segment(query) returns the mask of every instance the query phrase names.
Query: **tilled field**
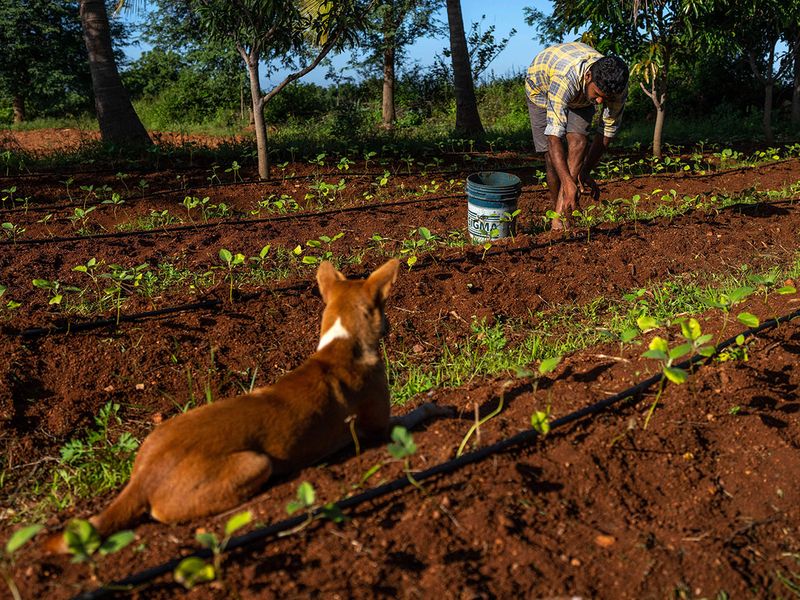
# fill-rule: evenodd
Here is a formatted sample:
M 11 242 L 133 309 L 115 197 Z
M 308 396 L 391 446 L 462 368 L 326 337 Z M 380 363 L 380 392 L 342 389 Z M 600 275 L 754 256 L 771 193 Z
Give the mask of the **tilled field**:
M 62 446 L 81 435 L 108 402 L 121 406 L 110 436 L 128 432 L 140 441 L 154 425 L 185 407 L 271 382 L 315 350 L 322 304 L 313 282 L 318 260 L 332 258 L 348 276 L 364 276 L 391 255 L 417 261 L 403 269 L 389 301 L 386 359 L 399 380 L 407 367 L 442 362 L 443 348 L 490 348 L 475 327 L 502 328 L 511 347 L 553 315 L 670 281 L 792 270 L 798 252 L 800 160 L 790 159 L 724 172 L 643 176 L 603 182 L 596 223 L 579 222 L 565 237 L 543 231 L 541 215 L 549 208 L 546 191 L 534 183 L 533 171 L 487 157 L 489 168 L 507 168 L 523 178 L 519 234 L 488 245 L 465 245 L 466 203 L 462 184 L 470 169 L 458 164 L 441 164 L 425 173 L 394 165 L 387 185 L 375 185 L 385 168 L 359 176 L 295 165 L 269 183 L 208 182 L 208 168 L 148 173 L 146 189 L 111 173 L 75 174 L 67 195 L 64 173 L 4 178 L 3 187 L 29 202 L 5 203 L 0 219 L 26 231 L 0 246 L 0 283 L 18 307 L 3 311 L 0 416 L 2 420 L 4 534 L 16 529 L 16 514 L 43 515 L 52 529 L 74 516 L 86 517 L 111 500 L 112 491 L 77 500 L 63 511 L 40 507 Z M 333 597 L 477 597 L 692 598 L 788 597 L 800 587 L 800 541 L 797 367 L 800 333 L 794 320 L 749 337 L 693 372 L 684 385 L 666 384 L 646 426 L 660 386 L 517 447 L 355 507 L 341 525 L 319 520 L 294 535 L 254 543 L 226 555 L 222 580 L 192 591 L 196 597 L 295 597 L 320 593 Z M 437 420 L 414 434 L 419 448 L 410 465 L 420 471 L 453 458 L 477 411 L 485 417 L 503 400 L 503 412 L 482 425 L 470 451 L 530 429 L 530 414 L 550 408 L 552 421 L 611 396 L 660 371 L 657 363 L 641 357 L 655 334 L 677 344 L 679 328 L 673 320 L 640 334 L 633 344 L 596 341 L 563 357 L 557 369 L 540 379 L 529 372 L 482 375 L 416 395 L 397 413 L 428 400 L 457 409 L 457 417 Z M 136 529 L 137 543 L 100 560 L 94 580 L 88 566 L 41 554 L 35 543 L 22 549 L 12 572 L 25 597 L 67 598 L 197 550 L 196 529 L 222 530 L 225 516 L 171 527 L 146 522 Z M 381 447 L 345 454 L 271 486 L 247 505 L 260 525 L 280 521 L 301 480 L 313 482 L 320 504 L 354 495 L 365 471 L 388 455 Z M 729 314 L 710 309 L 694 315 L 716 343 L 746 329 L 735 315 L 747 310 L 762 321 L 798 311 L 797 293 L 773 294 L 796 283 L 781 279 L 754 288 Z M 174 597 L 184 589 L 168 575 L 132 592 L 139 597 Z M 228 215 L 205 214 L 182 203 L 187 196 L 227 206 Z M 111 264 L 133 271 L 114 301 Z M 402 465 L 390 462 L 367 485 L 402 477 Z M 239 271 L 226 268 L 218 252 L 224 248 L 245 258 Z M 335 186 L 344 178 L 346 187 L 323 199 L 319 181 Z M 263 201 L 271 197 L 297 204 L 285 213 Z M 154 224 L 151 213 L 167 209 L 177 220 Z M 126 200 L 119 205 L 101 203 L 115 191 Z M 74 216 L 94 206 L 86 222 Z

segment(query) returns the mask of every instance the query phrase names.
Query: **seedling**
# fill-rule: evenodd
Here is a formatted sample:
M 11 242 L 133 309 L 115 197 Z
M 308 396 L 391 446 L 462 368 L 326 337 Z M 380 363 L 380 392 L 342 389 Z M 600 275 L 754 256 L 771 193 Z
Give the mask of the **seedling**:
M 513 241 L 515 238 L 515 223 L 517 216 L 521 213 L 521 209 L 517 209 L 512 212 L 503 211 L 503 215 L 500 219 L 500 222 L 504 223 L 508 223 L 509 226 L 508 229 Z
M 38 288 L 48 290 L 50 293 L 50 299 L 48 302 L 49 305 L 60 305 L 63 299 L 63 293 L 68 292 L 79 292 L 82 290 L 78 287 L 62 285 L 58 280 L 51 281 L 44 279 L 33 279 L 32 284 Z
M 21 596 L 18 588 L 11 574 L 15 561 L 15 554 L 18 550 L 32 539 L 37 533 L 43 529 L 43 525 L 35 524 L 17 529 L 11 536 L 6 543 L 4 549 L 0 554 L 0 573 L 5 581 L 11 593 L 14 600 L 21 600 Z
M 6 201 L 8 201 L 13 205 L 14 198 L 14 194 L 17 190 L 16 186 L 12 186 L 5 189 L 0 190 L 3 195 L 0 199 L 2 202 L 3 208 L 5 208 Z
M 9 240 L 10 238 L 15 245 L 17 239 L 25 233 L 26 228 L 11 222 L 3 222 L 0 226 L 3 232 Z
M 409 255 L 406 262 L 410 270 L 416 263 L 418 258 L 418 254 L 423 251 L 435 248 L 438 239 L 427 227 L 420 227 L 410 232 L 410 238 L 402 240 L 402 247 L 400 251 L 400 255 Z M 414 239 L 415 234 L 419 236 L 419 239 Z
M 113 215 L 116 220 L 117 211 L 118 207 L 126 203 L 124 201 L 119 193 L 115 192 L 111 194 L 111 198 L 103 200 L 101 204 L 109 204 L 113 206 Z
M 321 248 L 323 244 L 327 244 L 327 249 L 323 251 L 321 255 L 317 256 L 311 255 L 305 255 L 301 260 L 302 264 L 316 265 L 325 260 L 330 261 L 333 259 L 333 254 L 330 248 L 332 243 L 344 236 L 344 232 L 340 232 L 331 237 L 322 234 L 318 239 L 306 241 L 306 245 L 311 248 Z
M 73 215 L 67 217 L 75 228 L 80 222 L 80 226 L 77 230 L 78 235 L 89 235 L 91 232 L 88 226 L 89 218 L 90 214 L 96 209 L 96 206 L 92 206 L 88 208 L 75 207 Z
M 238 180 L 243 183 L 243 179 L 239 175 L 240 166 L 237 161 L 234 160 L 229 168 L 225 169 L 225 173 L 233 173 L 233 182 L 235 183 L 238 177 Z
M 181 561 L 174 571 L 174 577 L 177 582 L 182 584 L 185 588 L 190 589 L 198 584 L 213 581 L 218 577 L 223 581 L 223 572 L 222 567 L 223 555 L 234 533 L 249 524 L 252 520 L 252 514 L 249 510 L 233 515 L 226 523 L 224 527 L 224 536 L 221 541 L 214 533 L 202 531 L 196 534 L 196 539 L 202 546 L 211 550 L 213 556 L 211 565 L 199 557 L 189 557 Z
M 216 180 L 217 185 L 222 183 L 217 173 L 217 170 L 220 166 L 214 163 L 211 167 L 211 175 L 207 179 L 212 186 Z
M 749 355 L 748 348 L 745 336 L 743 334 L 739 334 L 735 339 L 735 346 L 730 346 L 718 354 L 717 359 L 719 362 L 734 361 L 741 360 L 745 362 L 749 360 Z
M 673 362 L 692 351 L 692 343 L 687 342 L 670 349 L 666 340 L 656 335 L 649 345 L 649 350 L 642 354 L 643 357 L 657 360 L 660 364 L 662 372 L 662 376 L 659 382 L 659 388 L 656 397 L 647 414 L 643 428 L 646 429 L 657 405 L 664 388 L 666 379 L 676 384 L 682 384 L 688 379 L 688 373 L 683 369 L 673 366 Z
M 9 299 L 6 303 L 5 308 L 8 311 L 14 310 L 20 307 L 21 303 Z M 7 290 L 7 287 L 1 284 L 0 285 L 0 298 L 4 295 Z
M 143 199 L 145 197 L 145 193 L 149 186 L 148 182 L 144 179 L 140 179 L 137 185 L 137 186 L 141 193 Z
M 572 216 L 577 217 L 583 226 L 585 226 L 587 234 L 587 244 L 590 240 L 591 227 L 597 222 L 597 216 L 591 213 L 596 209 L 595 205 L 591 205 L 582 210 L 577 210 L 573 211 Z
M 68 525 L 63 535 L 68 551 L 72 556 L 71 563 L 88 563 L 93 579 L 96 575 L 97 565 L 95 557 L 97 553 L 103 556 L 118 552 L 135 540 L 135 534 L 129 530 L 120 531 L 103 540 L 95 528 L 89 521 L 81 519 L 74 519 Z
M 72 271 L 79 272 L 83 273 L 89 276 L 96 289 L 99 295 L 99 285 L 98 280 L 99 278 L 96 272 L 98 265 L 96 258 L 93 257 L 86 262 L 84 265 L 78 265 L 72 268 Z
M 130 176 L 129 174 L 121 172 L 117 172 L 115 176 L 123 185 L 125 187 L 126 193 L 130 191 L 126 181 Z
M 253 256 L 249 257 L 249 261 L 253 262 L 260 267 L 263 267 L 263 264 L 271 248 L 271 244 L 267 244 L 260 250 L 257 256 Z
M 346 157 L 342 157 L 337 165 L 337 168 L 341 171 L 345 171 L 349 170 L 350 166 L 351 165 L 355 162 Z
M 110 279 L 112 284 L 104 290 L 104 294 L 108 297 L 113 298 L 116 306 L 116 325 L 119 326 L 123 291 L 131 292 L 139 286 L 145 270 L 149 268 L 147 262 L 134 267 L 126 268 L 116 264 L 109 265 L 110 272 L 102 274 L 98 277 Z
M 374 151 L 368 151 L 364 153 L 365 167 L 365 171 L 369 169 L 369 164 L 371 159 L 375 157 L 377 153 Z
M 387 450 L 392 457 L 396 460 L 402 460 L 405 474 L 410 483 L 422 491 L 425 491 L 420 484 L 413 477 L 410 467 L 410 457 L 416 453 L 417 447 L 413 440 L 413 435 L 404 427 L 400 426 L 396 426 L 392 429 L 391 436 L 392 442 L 387 446 Z
M 707 297 L 706 304 L 711 307 L 720 309 L 724 312 L 722 334 L 726 330 L 729 313 L 731 308 L 742 301 L 754 292 L 754 288 L 745 286 L 736 289 L 727 294 L 723 293 L 716 297 Z
M 304 481 L 298 487 L 295 500 L 288 502 L 286 506 L 286 511 L 290 515 L 302 510 L 306 513 L 306 519 L 297 526 L 288 531 L 282 532 L 278 535 L 281 537 L 292 535 L 304 529 L 316 518 L 326 518 L 336 523 L 341 523 L 346 519 L 341 510 L 335 503 L 329 503 L 325 505 L 315 514 L 316 493 L 314 487 L 310 482 Z
M 245 262 L 245 256 L 240 253 L 233 254 L 229 250 L 222 248 L 219 252 L 219 256 L 228 271 L 229 287 L 229 300 L 233 305 L 234 270 L 235 268 L 241 265 Z

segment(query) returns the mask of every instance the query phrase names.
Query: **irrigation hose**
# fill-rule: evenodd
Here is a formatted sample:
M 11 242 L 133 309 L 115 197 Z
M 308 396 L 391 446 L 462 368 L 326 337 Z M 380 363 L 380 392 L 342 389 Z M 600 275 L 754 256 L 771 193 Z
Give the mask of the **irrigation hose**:
M 450 473 L 470 464 L 483 460 L 490 456 L 537 440 L 541 435 L 537 430 L 530 429 L 480 449 L 414 474 L 414 482 L 421 482 L 439 475 Z M 76 596 L 74 600 L 94 600 L 141 585 L 174 570 L 180 562 L 189 556 L 207 559 L 212 555 L 210 550 L 204 549 L 190 555 L 179 557 L 140 572 L 118 581 Z M 615 395 L 554 420 L 550 424 L 551 431 L 605 410 L 614 405 L 637 397 L 662 379 L 663 375 L 658 373 Z M 231 539 L 224 552 L 241 548 L 299 526 L 308 519 L 308 515 L 301 515 L 261 528 Z M 412 485 L 408 477 L 404 476 L 334 504 L 343 511 Z M 800 317 L 800 308 L 784 316 L 776 317 L 727 339 L 716 346 L 716 353 L 734 344 L 739 336 L 751 337 L 780 324 Z M 684 369 L 710 358 L 697 354 L 675 366 Z M 316 518 L 323 510 L 319 508 L 310 513 Z

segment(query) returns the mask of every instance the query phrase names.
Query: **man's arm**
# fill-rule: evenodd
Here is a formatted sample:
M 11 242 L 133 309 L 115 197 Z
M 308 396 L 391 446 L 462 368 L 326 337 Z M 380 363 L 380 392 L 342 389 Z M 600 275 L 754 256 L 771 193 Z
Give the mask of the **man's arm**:
M 560 195 L 555 210 L 567 220 L 578 207 L 577 200 L 579 191 L 576 180 L 570 173 L 567 161 L 567 157 L 561 137 L 553 135 L 547 135 L 550 159 L 559 179 L 560 185 Z

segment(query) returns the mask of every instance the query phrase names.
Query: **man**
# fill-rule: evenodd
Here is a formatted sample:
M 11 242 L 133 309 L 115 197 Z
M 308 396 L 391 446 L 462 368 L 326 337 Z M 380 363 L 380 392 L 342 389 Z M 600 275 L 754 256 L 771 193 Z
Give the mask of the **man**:
M 566 222 L 577 207 L 580 192 L 591 192 L 595 200 L 599 198 L 599 190 L 589 174 L 599 161 L 619 127 L 627 94 L 628 68 L 623 60 L 614 56 L 605 57 L 593 48 L 583 43 L 576 42 L 550 46 L 537 55 L 527 71 L 526 92 L 535 148 L 536 152 L 544 152 L 548 190 L 555 210 Z M 590 148 L 588 142 L 588 134 L 596 106 L 604 104 L 600 125 Z M 563 228 L 562 218 L 551 221 L 554 230 Z M 562 141 L 566 137 L 567 153 Z

